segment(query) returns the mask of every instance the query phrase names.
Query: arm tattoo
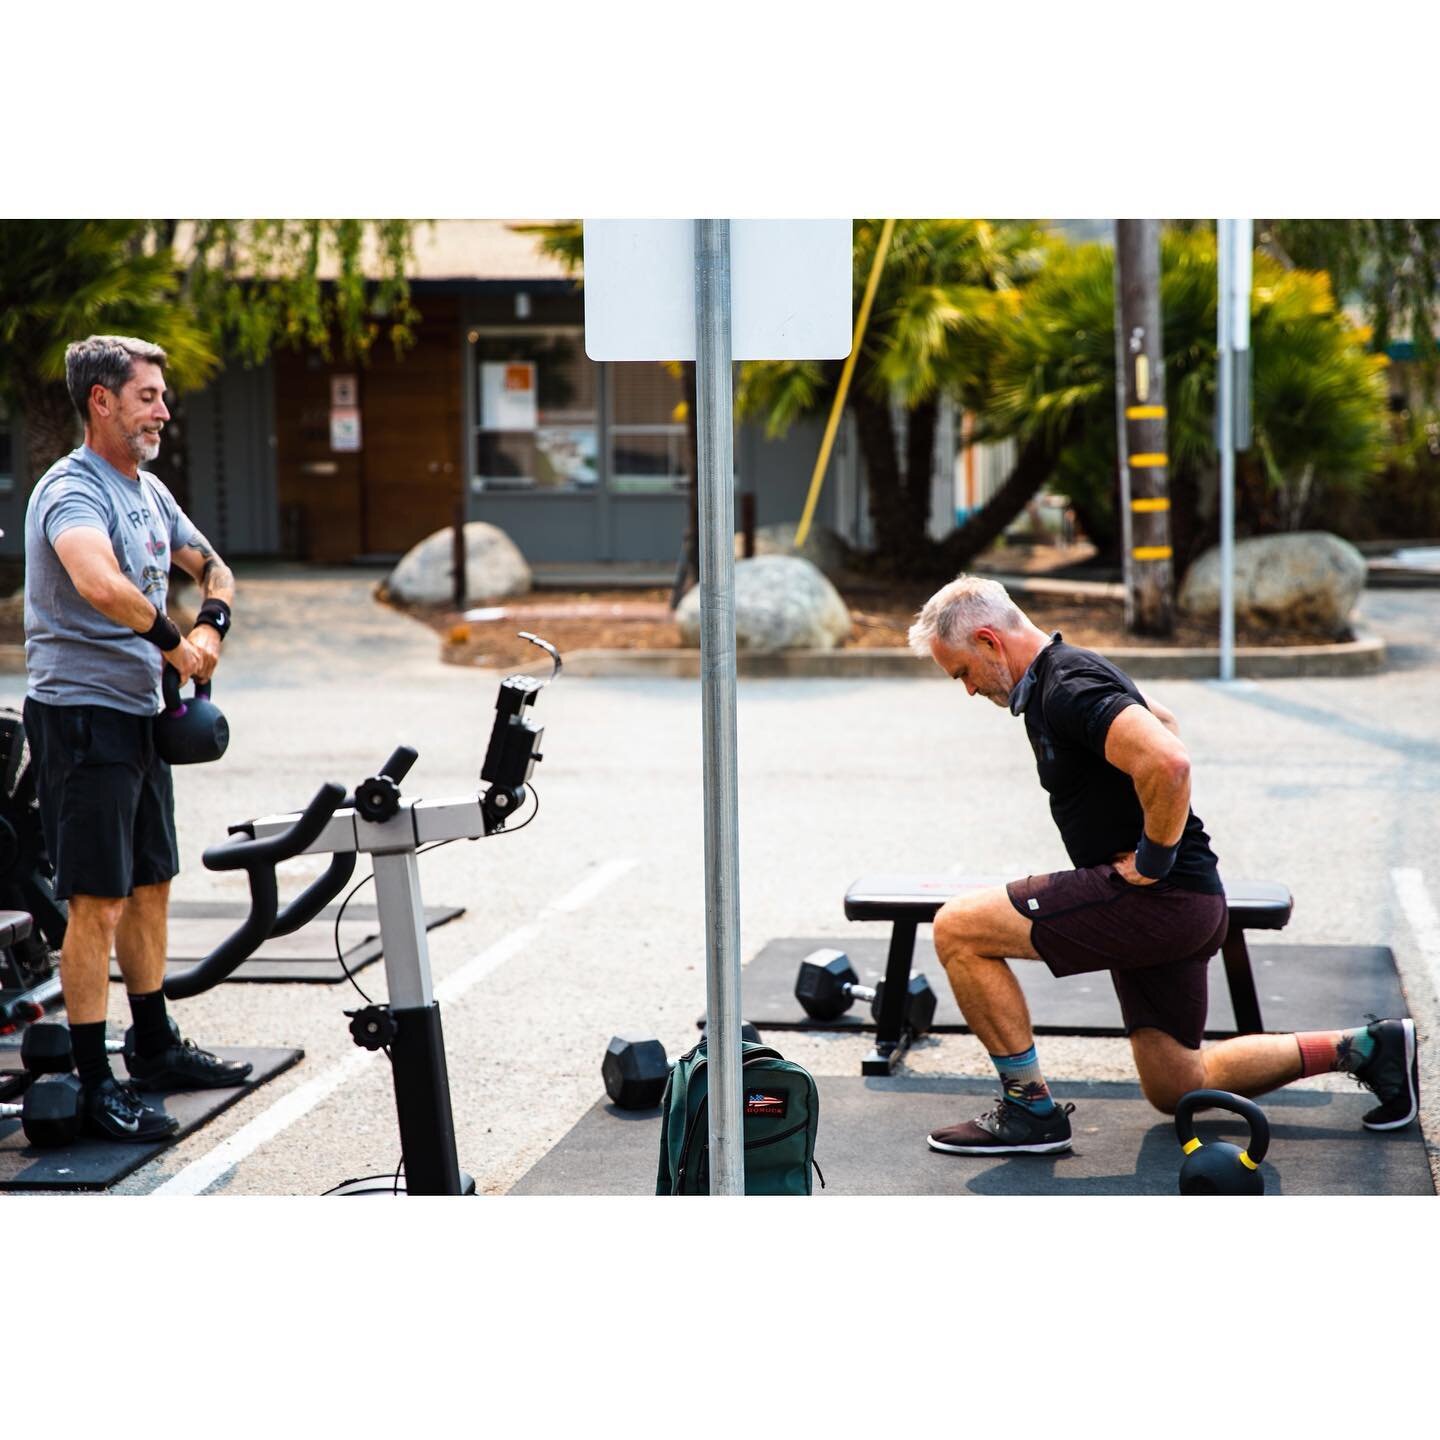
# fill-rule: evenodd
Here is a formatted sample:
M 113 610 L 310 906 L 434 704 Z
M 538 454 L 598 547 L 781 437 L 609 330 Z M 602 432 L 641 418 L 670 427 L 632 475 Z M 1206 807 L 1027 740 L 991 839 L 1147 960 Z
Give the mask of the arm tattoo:
M 233 572 L 218 558 L 213 555 L 205 561 L 200 580 L 200 588 L 207 598 L 222 590 L 233 590 L 234 582 Z
M 204 559 L 199 585 L 203 595 L 208 598 L 221 591 L 233 591 L 234 583 L 233 573 L 223 562 L 205 537 L 197 532 L 191 547 Z

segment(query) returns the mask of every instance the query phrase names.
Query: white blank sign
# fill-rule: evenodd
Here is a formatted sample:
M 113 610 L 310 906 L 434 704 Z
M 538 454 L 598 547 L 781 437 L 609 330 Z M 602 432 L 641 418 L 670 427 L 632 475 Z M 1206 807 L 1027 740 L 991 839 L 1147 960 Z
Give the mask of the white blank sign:
M 844 220 L 731 220 L 731 347 L 734 360 L 843 358 L 850 352 L 852 333 L 852 223 Z M 585 351 L 596 361 L 692 360 L 696 358 L 694 220 L 585 220 L 584 225 Z

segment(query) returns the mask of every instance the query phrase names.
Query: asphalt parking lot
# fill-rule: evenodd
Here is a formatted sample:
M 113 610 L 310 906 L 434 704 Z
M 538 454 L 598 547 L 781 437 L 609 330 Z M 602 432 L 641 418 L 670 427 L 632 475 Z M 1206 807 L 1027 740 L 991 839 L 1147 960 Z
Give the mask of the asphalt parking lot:
M 521 833 L 444 847 L 420 861 L 426 901 L 465 906 L 464 917 L 431 933 L 431 966 L 441 987 L 459 1156 L 483 1193 L 505 1193 L 597 1100 L 605 1041 L 617 1031 L 653 1031 L 672 1054 L 692 1043 L 705 992 L 699 686 L 694 680 L 562 678 L 536 704 L 546 730 L 538 818 Z M 1148 681 L 1143 686 L 1176 712 L 1192 756 L 1194 797 L 1227 876 L 1285 882 L 1296 898 L 1286 942 L 1391 946 L 1422 1038 L 1423 1122 L 1433 1174 L 1440 1165 L 1440 1063 L 1435 1044 L 1440 976 L 1440 742 L 1432 719 L 1440 705 L 1440 589 L 1367 591 L 1361 620 L 1390 643 L 1391 667 L 1380 676 L 1243 682 Z M 1021 726 L 1006 713 L 940 680 L 746 680 L 739 688 L 742 957 L 778 936 L 884 932 L 843 921 L 843 891 L 861 872 L 958 869 L 1021 874 L 1065 865 Z M 499 676 L 441 665 L 432 633 L 370 600 L 377 572 L 241 568 L 235 627 L 214 687 L 233 731 L 223 762 L 176 773 L 182 869 L 176 899 L 245 898 L 244 879 L 204 871 L 198 856 L 236 821 L 302 805 L 326 778 L 352 787 L 402 742 L 420 751 L 404 793 L 432 798 L 474 793 Z M 354 1048 L 342 1012 L 357 1002 L 349 987 L 224 985 L 175 1007 L 185 1031 L 208 1045 L 303 1046 L 306 1060 L 122 1182 L 117 1192 L 316 1194 L 346 1177 L 393 1169 L 399 1156 L 388 1068 Z M 1070 1079 L 1133 1079 L 1125 1041 L 1048 1037 L 1039 1053 L 1056 1092 Z M 783 1050 L 818 1074 L 855 1075 L 868 1042 L 860 1037 L 786 1033 Z M 931 1037 L 910 1052 L 912 1070 L 979 1077 L 994 1072 L 971 1036 Z M 24 676 L 0 676 L 0 703 L 19 704 Z M 293 863 L 296 885 L 322 868 L 318 860 Z M 1303 1084 L 1349 1087 L 1348 1076 L 1325 1076 Z M 372 995 L 383 979 L 378 965 L 361 976 Z M 128 1023 L 116 986 L 111 1020 Z

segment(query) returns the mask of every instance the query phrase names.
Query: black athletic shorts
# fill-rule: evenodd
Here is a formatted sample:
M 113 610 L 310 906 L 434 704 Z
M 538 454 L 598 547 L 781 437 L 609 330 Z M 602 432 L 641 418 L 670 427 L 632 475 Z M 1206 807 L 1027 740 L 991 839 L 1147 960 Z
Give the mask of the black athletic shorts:
M 1189 1048 L 1198 1049 L 1202 1043 L 1208 1004 L 1208 961 L 1222 947 L 1228 927 L 1228 906 L 1223 894 L 1196 893 L 1168 880 L 1142 886 L 1126 882 L 1111 864 L 1018 879 L 1005 888 L 1016 911 L 1032 922 L 1031 943 L 1055 976 L 1109 970 L 1121 1008 L 1126 1034 L 1145 1027 L 1159 1028 Z
M 97 705 L 52 706 L 27 697 L 24 703 L 24 726 L 32 753 L 42 823 L 47 849 L 55 868 L 55 893 L 63 899 L 77 894 L 105 898 L 127 898 L 135 887 L 169 881 L 179 870 L 170 765 L 155 754 L 152 719 Z

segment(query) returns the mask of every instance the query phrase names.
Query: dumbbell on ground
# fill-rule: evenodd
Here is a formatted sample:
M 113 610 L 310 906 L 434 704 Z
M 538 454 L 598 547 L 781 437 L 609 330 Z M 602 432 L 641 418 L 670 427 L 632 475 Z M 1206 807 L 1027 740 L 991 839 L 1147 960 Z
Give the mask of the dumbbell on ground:
M 616 1105 L 625 1109 L 648 1109 L 659 1105 L 669 1072 L 669 1061 L 662 1043 L 654 1037 L 616 1037 L 611 1038 L 602 1062 L 602 1074 L 607 1094 Z M 761 1038 L 758 1028 L 745 1021 L 742 1025 L 742 1040 L 759 1043 Z
M 81 1128 L 81 1088 L 79 1080 L 71 1075 L 44 1075 L 29 1086 L 24 1095 L 22 1104 L 0 1104 L 0 1119 L 20 1119 L 26 1139 L 36 1148 L 52 1148 L 67 1145 L 79 1136 Z
M 21 1046 L 21 1061 L 24 1069 L 33 1075 L 66 1074 L 74 1070 L 73 1052 L 69 1026 L 57 1023 L 34 1023 L 25 1030 Z M 133 1026 L 122 1042 L 106 1040 L 107 1053 L 128 1053 L 133 1044 Z
M 846 953 L 828 948 L 813 952 L 800 966 L 794 993 L 807 1015 L 820 1021 L 834 1021 L 850 1009 L 855 1000 L 870 1001 L 872 1015 L 878 1022 L 884 999 L 884 980 L 875 988 L 861 985 Z M 916 1037 L 928 1032 L 935 1013 L 937 998 L 924 975 L 913 975 L 909 982 L 904 1019 L 905 1027 Z
M 31 1024 L 25 1032 L 21 1047 L 21 1059 L 24 1069 L 31 1074 L 63 1074 L 74 1070 L 73 1050 L 69 1026 L 54 1022 Z M 122 1054 L 128 1060 L 134 1052 L 134 1026 L 126 1029 L 123 1041 L 105 1040 L 107 1054 Z M 166 1017 L 170 1031 L 177 1043 L 181 1038 L 179 1028 L 173 1018 Z

